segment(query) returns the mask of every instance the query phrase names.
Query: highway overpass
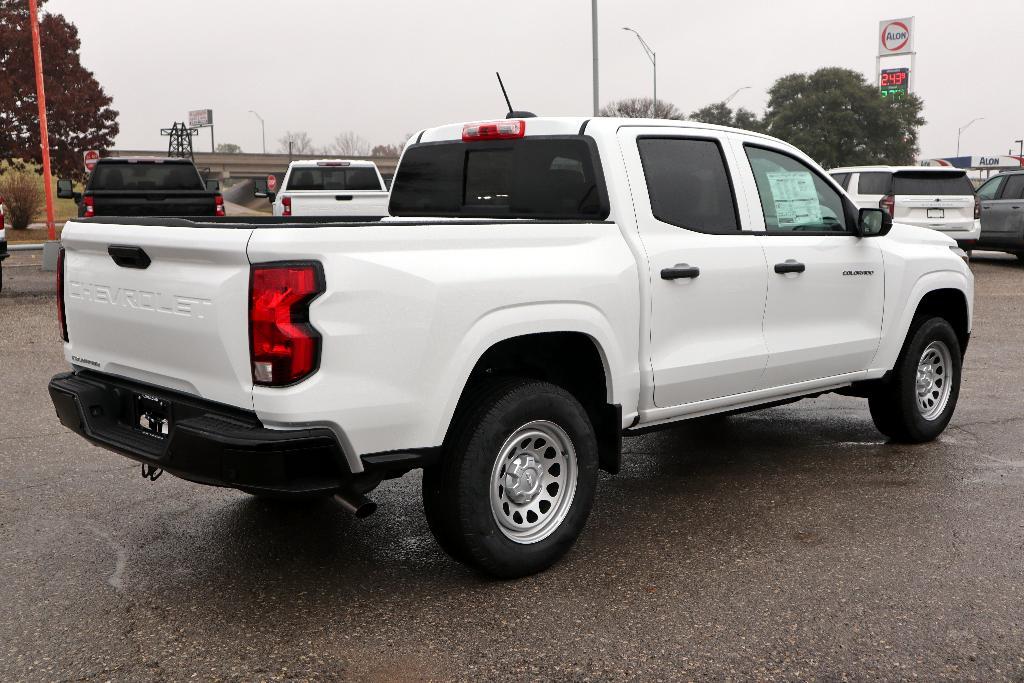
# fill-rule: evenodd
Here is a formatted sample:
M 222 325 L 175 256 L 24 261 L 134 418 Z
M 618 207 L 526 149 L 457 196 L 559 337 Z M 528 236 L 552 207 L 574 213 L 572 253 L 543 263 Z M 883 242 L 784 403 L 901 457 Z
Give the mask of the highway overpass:
M 197 167 L 211 178 L 223 180 L 262 178 L 272 173 L 281 175 L 286 169 L 291 160 L 315 158 L 329 158 L 338 155 L 308 154 L 303 155 L 244 153 L 217 153 L 195 152 L 194 159 Z M 398 162 L 398 157 L 346 157 L 352 159 L 369 160 L 376 163 L 382 175 L 389 179 L 393 176 Z M 166 150 L 118 150 L 108 150 L 106 156 L 118 157 L 133 156 L 152 156 L 163 157 L 167 156 Z

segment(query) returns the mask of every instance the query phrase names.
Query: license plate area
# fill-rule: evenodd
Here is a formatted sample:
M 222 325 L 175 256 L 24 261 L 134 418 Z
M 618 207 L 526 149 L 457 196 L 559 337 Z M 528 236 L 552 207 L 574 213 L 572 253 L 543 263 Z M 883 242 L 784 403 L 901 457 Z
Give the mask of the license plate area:
M 927 210 L 927 218 L 932 219 L 942 219 L 945 217 L 943 208 L 931 208 Z
M 133 427 L 139 431 L 150 436 L 163 439 L 168 436 L 171 428 L 172 420 L 171 406 L 169 402 L 144 394 L 135 394 L 133 398 Z

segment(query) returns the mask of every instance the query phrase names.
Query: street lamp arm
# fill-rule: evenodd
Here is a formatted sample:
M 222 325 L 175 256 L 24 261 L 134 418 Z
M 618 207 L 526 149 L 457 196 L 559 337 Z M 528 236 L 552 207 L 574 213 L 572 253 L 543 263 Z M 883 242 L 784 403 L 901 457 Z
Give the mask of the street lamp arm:
M 632 33 L 636 36 L 642 47 L 650 60 L 654 63 L 656 60 L 656 52 L 651 48 L 637 31 L 628 27 L 623 27 L 623 29 Z

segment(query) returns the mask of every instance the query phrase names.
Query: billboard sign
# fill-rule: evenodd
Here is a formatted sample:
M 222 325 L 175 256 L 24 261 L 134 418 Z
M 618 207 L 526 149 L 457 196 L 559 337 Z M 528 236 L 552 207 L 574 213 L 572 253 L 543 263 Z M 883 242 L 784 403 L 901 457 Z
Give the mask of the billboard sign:
M 200 110 L 194 110 L 189 112 L 188 119 L 190 127 L 194 127 L 213 126 L 213 120 L 212 109 L 202 109 Z
M 878 56 L 887 56 L 914 53 L 914 16 L 891 20 L 884 20 L 879 23 L 879 33 Z

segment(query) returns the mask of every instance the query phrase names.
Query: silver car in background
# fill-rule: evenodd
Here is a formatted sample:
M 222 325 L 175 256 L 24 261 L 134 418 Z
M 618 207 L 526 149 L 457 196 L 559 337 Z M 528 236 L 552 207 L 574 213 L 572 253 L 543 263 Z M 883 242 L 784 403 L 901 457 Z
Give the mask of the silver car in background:
M 981 203 L 981 234 L 977 248 L 1012 253 L 1024 262 L 1024 170 L 1000 174 L 989 179 L 978 189 L 977 194 Z

